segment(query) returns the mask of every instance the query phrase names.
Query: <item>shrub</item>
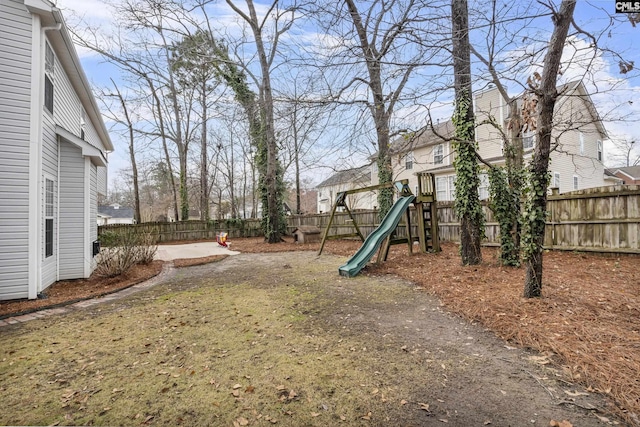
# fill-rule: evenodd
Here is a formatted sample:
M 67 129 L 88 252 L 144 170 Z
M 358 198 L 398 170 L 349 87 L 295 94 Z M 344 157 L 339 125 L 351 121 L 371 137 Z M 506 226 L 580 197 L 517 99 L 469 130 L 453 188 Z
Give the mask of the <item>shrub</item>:
M 100 239 L 102 243 L 105 238 L 105 244 L 96 258 L 97 265 L 95 271 L 96 274 L 103 277 L 113 277 L 121 274 L 125 272 L 135 264 L 148 264 L 153 260 L 157 250 L 157 245 L 154 237 L 147 233 L 141 234 L 131 231 L 119 232 L 110 232 L 102 233 Z

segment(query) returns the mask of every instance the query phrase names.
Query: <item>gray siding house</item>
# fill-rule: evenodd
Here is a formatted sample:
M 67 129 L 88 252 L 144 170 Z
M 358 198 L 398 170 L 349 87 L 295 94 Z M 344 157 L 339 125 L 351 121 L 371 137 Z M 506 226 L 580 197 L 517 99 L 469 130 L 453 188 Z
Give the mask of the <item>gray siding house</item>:
M 58 280 L 89 277 L 94 267 L 93 243 L 97 238 L 97 199 L 99 194 L 106 194 L 107 176 L 107 154 L 113 147 L 60 11 L 48 0 L 1 0 L 0 5 L 0 131 L 0 300 L 37 297 L 39 293 Z

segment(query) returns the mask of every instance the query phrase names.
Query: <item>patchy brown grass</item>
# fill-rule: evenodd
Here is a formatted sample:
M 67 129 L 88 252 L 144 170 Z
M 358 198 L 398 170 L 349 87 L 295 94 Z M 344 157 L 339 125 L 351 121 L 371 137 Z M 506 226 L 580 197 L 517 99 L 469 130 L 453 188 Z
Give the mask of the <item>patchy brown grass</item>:
M 545 254 L 543 297 L 538 299 L 525 299 L 521 297 L 525 270 L 502 267 L 496 262 L 496 250 L 491 248 L 483 248 L 484 263 L 478 266 L 461 267 L 456 245 L 445 244 L 440 254 L 419 254 L 409 257 L 405 246 L 401 245 L 392 248 L 389 261 L 381 265 L 368 267 L 365 274 L 374 275 L 394 274 L 416 283 L 427 292 L 437 296 L 449 310 L 489 328 L 511 343 L 540 351 L 562 369 L 566 380 L 583 384 L 586 391 L 598 391 L 612 397 L 616 403 L 618 411 L 631 425 L 640 425 L 640 383 L 638 375 L 640 371 L 640 272 L 638 255 L 613 257 L 569 252 L 550 252 Z M 275 245 L 264 244 L 263 239 L 232 239 L 232 249 L 242 252 L 275 252 L 304 250 L 317 251 L 320 244 L 296 244 L 291 241 Z M 347 256 L 353 254 L 360 244 L 356 241 L 328 241 L 324 252 Z M 243 392 L 253 381 L 238 381 Z M 0 310 L 4 310 L 8 303 L 1 303 Z M 191 260 L 184 263 L 204 262 Z M 218 342 L 223 338 L 211 337 Z
M 370 266 L 365 270 L 373 274 L 394 274 L 418 284 L 428 292 L 439 297 L 449 310 L 486 326 L 511 343 L 547 354 L 562 369 L 569 380 L 581 382 L 587 390 L 598 391 L 613 397 L 622 416 L 632 423 L 640 426 L 640 268 L 640 257 L 632 255 L 612 256 L 594 254 L 552 251 L 544 254 L 544 278 L 542 299 L 523 299 L 524 268 L 501 267 L 497 261 L 497 249 L 483 248 L 483 265 L 461 267 L 457 244 L 443 244 L 443 252 L 436 254 L 419 254 L 409 257 L 405 245 L 392 246 L 388 262 L 378 266 Z M 233 249 L 248 252 L 303 249 L 318 251 L 319 243 L 299 245 L 289 241 L 276 245 L 261 245 L 261 239 L 238 239 Z M 359 246 L 359 242 L 328 241 L 324 249 L 328 254 L 351 255 Z

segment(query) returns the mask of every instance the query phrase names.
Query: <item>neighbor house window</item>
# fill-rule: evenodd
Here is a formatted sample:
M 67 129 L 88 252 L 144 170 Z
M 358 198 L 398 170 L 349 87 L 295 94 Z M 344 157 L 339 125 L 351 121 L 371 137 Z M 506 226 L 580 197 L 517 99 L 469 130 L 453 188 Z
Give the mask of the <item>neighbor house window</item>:
M 535 135 L 533 132 L 525 132 L 523 135 L 523 149 L 525 150 L 533 148 Z
M 404 161 L 405 159 L 405 168 L 406 170 L 410 170 L 413 169 L 414 156 L 413 152 L 408 152 L 405 156 Z
M 585 146 L 584 135 L 581 131 L 579 134 L 579 145 L 580 155 L 584 155 L 585 150 Z
M 449 201 L 454 200 L 455 196 L 455 175 L 436 177 L 436 196 L 437 200 L 444 201 Z
M 46 109 L 51 113 L 53 113 L 54 95 L 54 87 L 53 83 L 54 79 L 54 75 L 55 57 L 53 51 L 48 43 L 45 43 L 45 76 L 44 87 L 45 91 L 44 96 L 44 104 Z
M 574 175 L 573 178 L 573 188 L 574 190 L 578 190 L 579 188 L 579 180 L 578 176 Z
M 597 143 L 597 160 L 602 162 L 603 158 L 603 150 L 602 141 L 598 140 Z
M 551 187 L 560 188 L 560 173 L 556 172 L 554 172 L 553 179 L 553 186 Z
M 80 138 L 83 140 L 85 140 L 85 133 L 86 117 L 86 113 L 84 109 L 81 109 L 80 126 Z
M 49 257 L 53 255 L 54 241 L 54 181 L 49 179 L 45 179 L 45 257 Z
M 439 144 L 434 147 L 434 164 L 442 164 L 443 162 L 443 152 L 444 154 L 443 144 Z
M 482 200 L 487 200 L 489 197 L 489 184 L 488 175 L 483 173 L 479 175 L 479 181 L 480 181 L 478 189 L 479 199 Z

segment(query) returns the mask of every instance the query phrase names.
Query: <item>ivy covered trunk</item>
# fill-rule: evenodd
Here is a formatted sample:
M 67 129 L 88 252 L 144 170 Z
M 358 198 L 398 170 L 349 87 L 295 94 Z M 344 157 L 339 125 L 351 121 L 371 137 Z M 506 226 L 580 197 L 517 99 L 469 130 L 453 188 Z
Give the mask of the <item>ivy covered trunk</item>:
M 378 136 L 379 142 L 379 152 L 377 160 L 377 164 L 379 184 L 385 184 L 393 182 L 393 173 L 390 154 L 389 156 L 389 139 L 387 134 L 386 143 L 383 137 L 381 141 L 380 135 Z M 393 203 L 393 189 L 390 188 L 379 189 L 377 198 L 379 209 L 379 218 L 381 222 L 390 209 Z
M 548 167 L 553 125 L 553 112 L 558 94 L 556 86 L 561 57 L 568 31 L 576 4 L 576 0 L 563 0 L 558 11 L 553 16 L 554 28 L 544 62 L 543 72 L 537 88 L 537 82 L 531 82 L 532 90 L 538 100 L 538 108 L 536 145 L 530 168 L 530 184 L 528 188 L 527 201 L 524 215 L 523 234 L 522 239 L 526 272 L 524 288 L 524 298 L 541 297 L 543 265 L 543 246 L 546 216 L 547 188 L 549 183 L 549 176 Z
M 488 170 L 490 197 L 490 207 L 500 228 L 500 253 L 499 257 L 502 265 L 513 266 L 520 266 L 519 251 L 519 231 L 518 227 L 519 223 L 520 206 L 519 190 L 511 186 L 509 182 L 509 173 L 507 168 L 493 167 Z
M 452 0 L 452 21 L 453 55 L 455 94 L 455 109 L 453 119 L 455 141 L 453 145 L 456 152 L 454 163 L 456 174 L 454 207 L 461 224 L 460 237 L 461 241 L 460 252 L 463 265 L 474 265 L 482 262 L 480 246 L 480 241 L 484 233 L 484 215 L 481 208 L 478 192 L 479 184 L 479 169 L 477 157 L 475 137 L 474 118 L 471 100 L 472 87 L 471 83 L 470 50 L 468 27 L 468 9 L 466 0 Z

